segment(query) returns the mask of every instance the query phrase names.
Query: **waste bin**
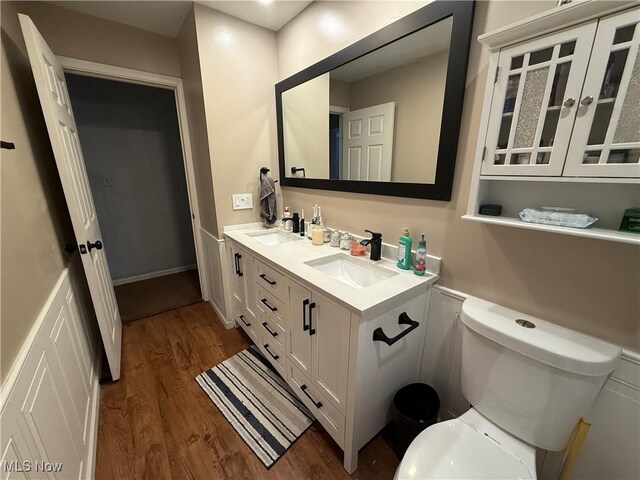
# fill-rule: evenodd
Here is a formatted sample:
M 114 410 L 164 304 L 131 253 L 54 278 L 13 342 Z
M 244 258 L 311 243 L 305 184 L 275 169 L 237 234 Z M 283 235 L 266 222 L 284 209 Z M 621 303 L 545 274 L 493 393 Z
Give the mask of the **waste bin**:
M 440 400 L 436 391 L 429 385 L 422 383 L 414 383 L 405 386 L 398 390 L 394 396 L 392 405 L 397 455 L 401 459 L 411 443 L 422 431 L 437 421 L 440 405 Z

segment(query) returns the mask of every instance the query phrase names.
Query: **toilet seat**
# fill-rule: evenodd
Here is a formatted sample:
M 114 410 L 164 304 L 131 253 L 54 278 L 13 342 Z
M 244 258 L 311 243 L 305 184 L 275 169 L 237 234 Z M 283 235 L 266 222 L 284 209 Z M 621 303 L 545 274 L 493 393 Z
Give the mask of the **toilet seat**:
M 532 480 L 536 478 L 535 461 L 535 449 L 498 428 L 473 409 L 457 419 L 438 423 L 425 429 L 410 445 L 397 470 L 394 480 L 424 479 L 523 479 Z

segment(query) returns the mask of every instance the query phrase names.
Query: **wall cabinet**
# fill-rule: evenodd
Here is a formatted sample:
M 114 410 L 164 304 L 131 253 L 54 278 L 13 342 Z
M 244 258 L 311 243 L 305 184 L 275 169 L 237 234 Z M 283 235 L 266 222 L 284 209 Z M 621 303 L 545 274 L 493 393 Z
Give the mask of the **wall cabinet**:
M 477 160 L 467 214 L 463 218 L 478 221 L 639 244 L 640 236 L 618 230 L 625 209 L 636 206 L 640 183 L 640 55 L 640 8 L 627 8 L 634 3 L 585 2 L 571 6 L 560 6 L 536 17 L 481 36 L 479 40 L 492 50 L 485 100 Z M 596 228 L 580 229 L 523 223 L 517 216 L 526 207 L 539 208 L 544 206 L 570 208 L 597 216 Z M 480 216 L 479 206 L 488 202 L 503 205 L 502 217 Z M 536 28 L 543 34 L 535 36 Z
M 629 11 L 500 50 L 491 101 L 485 154 L 481 175 L 526 175 L 620 177 L 640 177 L 640 122 L 638 111 L 640 100 L 640 62 L 637 54 L 640 41 L 640 9 Z

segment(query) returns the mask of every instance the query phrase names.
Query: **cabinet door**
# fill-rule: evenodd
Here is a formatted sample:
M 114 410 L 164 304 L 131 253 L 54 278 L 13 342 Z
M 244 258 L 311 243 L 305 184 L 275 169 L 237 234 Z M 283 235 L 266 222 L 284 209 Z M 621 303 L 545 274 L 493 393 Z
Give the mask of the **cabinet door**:
M 241 305 L 245 306 L 245 285 L 244 274 L 242 271 L 242 264 L 241 266 L 243 252 L 230 242 L 229 251 L 231 266 L 230 270 L 232 277 L 233 298 Z
M 350 317 L 349 311 L 320 295 L 314 293 L 309 309 L 309 333 L 312 340 L 312 384 L 341 411 L 345 412 L 349 361 Z
M 289 303 L 289 316 L 290 320 L 287 331 L 287 353 L 290 361 L 304 374 L 311 379 L 311 360 L 312 356 L 311 347 L 311 337 L 309 334 L 309 308 L 311 301 L 311 292 L 305 288 L 292 281 L 288 281 Z
M 244 250 L 239 250 L 240 257 L 239 258 L 239 264 L 242 275 L 242 279 L 244 284 L 244 302 L 243 306 L 253 321 L 258 318 L 256 308 L 256 285 L 254 280 L 255 270 L 254 258 Z
M 597 24 L 595 21 L 579 27 L 540 38 L 500 51 L 481 171 L 481 175 L 561 176 L 579 99 Z
M 638 53 L 640 41 L 640 9 L 635 9 L 603 19 L 598 25 L 592 54 L 577 112 L 577 116 L 567 159 L 564 175 L 598 177 L 640 177 L 640 57 Z

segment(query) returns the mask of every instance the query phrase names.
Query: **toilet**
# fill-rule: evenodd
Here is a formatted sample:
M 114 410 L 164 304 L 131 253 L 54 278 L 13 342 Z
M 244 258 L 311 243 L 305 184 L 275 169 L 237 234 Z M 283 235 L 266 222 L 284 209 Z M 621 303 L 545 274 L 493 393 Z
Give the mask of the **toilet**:
M 579 419 L 585 416 L 616 364 L 622 351 L 619 347 L 539 319 L 470 296 L 463 304 L 461 315 L 463 326 L 462 340 L 461 390 L 472 407 L 457 419 L 434 424 L 419 434 L 409 447 L 396 471 L 395 480 L 418 479 L 536 479 L 535 448 L 558 451 L 565 448 Z

